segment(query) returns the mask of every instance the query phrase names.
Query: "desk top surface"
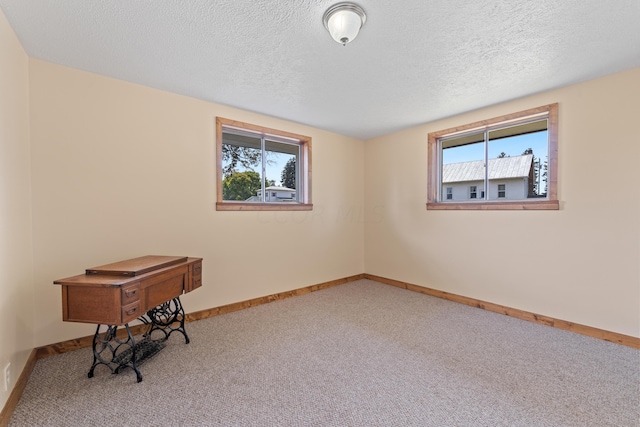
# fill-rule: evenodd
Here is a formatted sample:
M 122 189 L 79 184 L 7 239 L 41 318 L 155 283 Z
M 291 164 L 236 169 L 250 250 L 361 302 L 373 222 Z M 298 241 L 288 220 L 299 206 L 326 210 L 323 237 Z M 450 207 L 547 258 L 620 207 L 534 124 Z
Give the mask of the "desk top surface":
M 118 276 L 138 276 L 145 273 L 172 265 L 187 261 L 188 257 L 165 256 L 150 255 L 91 268 L 86 270 L 86 275 L 91 275 L 95 274 L 99 275 Z
M 201 258 L 194 258 L 170 256 L 160 256 L 150 255 L 87 269 L 85 274 L 70 277 L 63 279 L 55 280 L 53 284 L 70 285 L 101 286 L 120 286 L 159 274 L 163 273 L 174 268 L 178 268 L 182 266 L 186 266 L 194 262 L 201 261 Z

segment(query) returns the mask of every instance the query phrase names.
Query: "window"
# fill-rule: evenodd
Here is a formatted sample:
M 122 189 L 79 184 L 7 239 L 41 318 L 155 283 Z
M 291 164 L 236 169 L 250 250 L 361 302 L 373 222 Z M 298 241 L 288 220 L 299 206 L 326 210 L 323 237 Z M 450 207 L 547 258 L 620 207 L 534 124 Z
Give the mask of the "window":
M 506 184 L 498 184 L 498 198 L 505 198 L 506 196 Z
M 472 199 L 476 199 L 477 197 L 477 186 L 470 186 L 469 189 L 469 198 Z
M 309 137 L 217 117 L 216 123 L 217 169 L 217 210 L 311 210 L 311 138 Z M 277 197 L 277 193 L 286 194 L 291 196 Z
M 453 198 L 453 192 L 452 194 L 453 188 L 451 187 L 447 187 L 446 190 L 446 196 L 447 200 L 452 200 Z
M 429 173 L 427 209 L 441 210 L 454 209 L 517 209 L 521 210 L 536 209 L 560 209 L 557 194 L 557 159 L 558 103 L 545 106 L 431 133 L 428 137 L 428 161 Z M 458 186 L 463 195 L 468 188 L 469 200 L 455 200 L 449 197 L 449 187 L 453 190 Z M 478 187 L 481 191 L 478 199 Z

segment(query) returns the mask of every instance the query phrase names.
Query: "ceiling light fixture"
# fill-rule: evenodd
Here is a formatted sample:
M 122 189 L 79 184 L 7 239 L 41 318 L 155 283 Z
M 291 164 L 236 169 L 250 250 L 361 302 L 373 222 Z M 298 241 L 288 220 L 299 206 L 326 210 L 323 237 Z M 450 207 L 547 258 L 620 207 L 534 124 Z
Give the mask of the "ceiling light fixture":
M 366 15 L 364 11 L 359 5 L 348 2 L 342 2 L 332 6 L 324 13 L 323 20 L 325 26 L 335 41 L 342 44 L 343 46 L 355 39 L 366 20 Z

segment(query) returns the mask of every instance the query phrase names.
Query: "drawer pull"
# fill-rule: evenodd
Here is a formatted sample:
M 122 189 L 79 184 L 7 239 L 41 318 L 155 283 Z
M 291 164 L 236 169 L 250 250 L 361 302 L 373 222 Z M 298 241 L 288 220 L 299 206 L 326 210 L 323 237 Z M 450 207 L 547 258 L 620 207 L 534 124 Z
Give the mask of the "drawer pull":
M 194 267 L 193 272 L 194 275 L 200 275 L 202 270 L 202 267 L 200 266 L 196 266 L 198 267 Z
M 129 316 L 130 315 L 134 314 L 136 311 L 137 313 L 138 307 L 134 307 L 132 308 L 131 308 L 124 313 Z
M 137 293 L 137 289 L 133 289 L 129 290 L 125 290 L 125 296 L 128 297 L 132 297 L 136 295 Z

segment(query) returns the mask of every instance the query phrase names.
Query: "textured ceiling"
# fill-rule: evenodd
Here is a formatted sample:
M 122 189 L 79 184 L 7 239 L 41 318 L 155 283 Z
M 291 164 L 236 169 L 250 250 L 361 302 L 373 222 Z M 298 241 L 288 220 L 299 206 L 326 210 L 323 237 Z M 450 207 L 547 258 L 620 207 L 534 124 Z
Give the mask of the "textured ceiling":
M 400 0 L 388 1 L 356 0 L 367 12 L 367 21 L 356 40 L 344 47 L 332 40 L 322 23 L 323 12 L 338 0 L 121 0 L 99 1 L 75 0 L 0 0 L 0 6 L 27 52 L 32 57 L 176 93 L 257 112 L 364 139 L 516 98 L 640 66 L 640 0 Z

